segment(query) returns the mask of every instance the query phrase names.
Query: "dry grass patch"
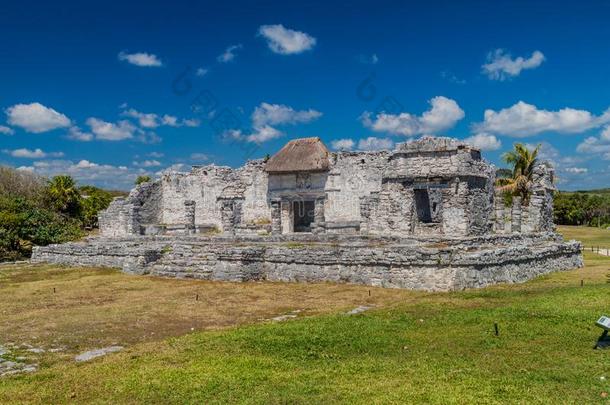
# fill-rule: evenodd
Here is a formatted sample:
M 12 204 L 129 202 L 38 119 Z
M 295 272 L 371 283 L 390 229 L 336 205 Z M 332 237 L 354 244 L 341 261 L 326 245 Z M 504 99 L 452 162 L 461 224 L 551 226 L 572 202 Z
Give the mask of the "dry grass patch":
M 0 343 L 28 344 L 38 348 L 64 348 L 70 355 L 84 350 L 116 344 L 127 345 L 181 335 L 196 330 L 207 330 L 263 321 L 296 310 L 299 317 L 348 309 L 361 305 L 385 306 L 417 296 L 423 293 L 360 286 L 327 284 L 264 283 L 260 282 L 236 283 L 170 279 L 127 275 L 115 270 L 95 268 L 68 268 L 44 265 L 18 265 L 1 267 L 0 275 Z

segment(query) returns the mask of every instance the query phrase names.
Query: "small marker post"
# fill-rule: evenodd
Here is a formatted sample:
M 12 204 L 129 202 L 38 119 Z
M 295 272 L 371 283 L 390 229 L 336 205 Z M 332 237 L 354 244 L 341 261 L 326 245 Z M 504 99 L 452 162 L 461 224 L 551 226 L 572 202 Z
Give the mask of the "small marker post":
M 495 336 L 497 336 L 498 338 L 499 334 L 499 330 L 498 323 L 495 322 L 494 325 Z
M 56 293 L 56 289 L 57 288 L 53 287 L 53 293 Z
M 368 290 L 368 295 L 371 296 L 371 290 Z
M 582 278 L 580 283 L 581 287 L 585 286 L 584 285 L 584 281 Z
M 197 295 L 196 293 L 196 301 L 198 301 L 199 297 L 198 293 Z

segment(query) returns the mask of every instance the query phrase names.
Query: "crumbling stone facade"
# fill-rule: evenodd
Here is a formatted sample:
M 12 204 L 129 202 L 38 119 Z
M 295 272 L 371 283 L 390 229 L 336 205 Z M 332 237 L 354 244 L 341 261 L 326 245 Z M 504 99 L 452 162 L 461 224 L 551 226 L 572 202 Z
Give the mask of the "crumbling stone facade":
M 426 137 L 399 145 L 392 152 L 329 152 L 318 138 L 294 139 L 267 161 L 254 160 L 237 169 L 212 165 L 194 167 L 190 173 L 166 173 L 157 181 L 140 184 L 125 198 L 114 200 L 108 209 L 100 215 L 100 237 L 81 243 L 35 249 L 34 259 L 75 264 L 94 264 L 120 266 L 131 272 L 197 277 L 211 279 L 331 280 L 420 289 L 450 289 L 480 286 L 499 281 L 520 281 L 544 272 L 570 268 L 581 264 L 579 244 L 565 244 L 554 232 L 552 218 L 553 168 L 545 162 L 536 166 L 532 181 L 532 194 L 526 204 L 515 196 L 512 207 L 506 207 L 502 197 L 494 191 L 495 167 L 482 159 L 480 150 L 455 139 Z M 307 249 L 289 249 L 285 244 L 304 240 Z M 449 245 L 450 250 L 430 253 L 428 246 Z M 517 239 L 526 252 L 507 248 Z M 547 255 L 534 260 L 537 250 Z M 462 248 L 475 253 L 461 256 Z M 236 276 L 245 270 L 250 276 Z M 336 262 L 327 258 L 337 255 Z

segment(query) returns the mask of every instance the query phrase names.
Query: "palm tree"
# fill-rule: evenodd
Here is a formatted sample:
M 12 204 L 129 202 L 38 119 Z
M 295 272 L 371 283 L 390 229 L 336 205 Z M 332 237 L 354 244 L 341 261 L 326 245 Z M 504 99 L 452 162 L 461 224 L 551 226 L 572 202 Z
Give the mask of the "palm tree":
M 73 178 L 71 176 L 63 175 L 59 175 L 52 178 L 49 182 L 47 187 L 47 191 L 52 203 L 60 212 L 74 216 L 77 214 L 80 206 L 80 193 Z
M 512 178 L 501 178 L 497 180 L 498 190 L 508 192 L 514 196 L 520 196 L 525 204 L 529 201 L 533 170 L 537 162 L 538 153 L 541 145 L 537 145 L 531 152 L 526 146 L 518 142 L 514 146 L 514 150 L 507 152 L 502 155 L 502 160 L 512 166 Z

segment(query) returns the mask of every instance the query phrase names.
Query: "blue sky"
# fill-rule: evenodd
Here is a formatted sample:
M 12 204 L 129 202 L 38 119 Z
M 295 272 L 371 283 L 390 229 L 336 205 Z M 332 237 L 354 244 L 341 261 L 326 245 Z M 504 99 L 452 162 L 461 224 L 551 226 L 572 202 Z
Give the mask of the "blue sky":
M 610 3 L 600 1 L 562 2 L 386 2 L 299 2 L 157 2 L 60 2 L 5 1 L 0 18 L 2 37 L 0 44 L 0 163 L 48 175 L 66 172 L 83 182 L 128 190 L 137 174 L 156 174 L 168 169 L 186 170 L 192 164 L 240 165 L 247 159 L 272 154 L 293 137 L 318 136 L 334 149 L 378 149 L 424 135 L 445 135 L 469 140 L 484 149 L 484 156 L 495 163 L 513 143 L 542 144 L 542 156 L 556 163 L 561 189 L 585 189 L 610 186 L 610 51 L 608 47 Z

